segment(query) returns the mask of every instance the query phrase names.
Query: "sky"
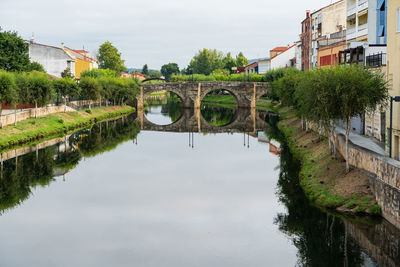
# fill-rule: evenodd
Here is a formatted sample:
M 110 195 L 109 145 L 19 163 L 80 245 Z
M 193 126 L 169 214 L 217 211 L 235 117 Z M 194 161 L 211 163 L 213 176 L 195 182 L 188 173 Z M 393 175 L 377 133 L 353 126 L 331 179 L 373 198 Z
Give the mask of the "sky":
M 174 62 L 182 69 L 189 64 L 190 60 L 200 49 L 207 48 L 216 49 L 225 53 L 230 52 L 234 55 L 242 51 L 248 59 L 268 57 L 270 49 L 276 46 L 283 46 L 291 44 L 298 40 L 301 29 L 300 24 L 305 17 L 306 10 L 316 10 L 331 3 L 331 0 L 288 0 L 284 1 L 260 0 L 247 1 L 239 0 L 105 0 L 0 0 L 0 25 L 3 29 L 16 31 L 25 39 L 30 39 L 33 33 L 35 42 L 57 46 L 63 43 L 70 48 L 79 49 L 84 48 L 94 54 L 102 43 L 108 40 L 119 49 L 127 67 L 141 68 L 146 63 L 150 69 L 160 69 L 163 64 Z

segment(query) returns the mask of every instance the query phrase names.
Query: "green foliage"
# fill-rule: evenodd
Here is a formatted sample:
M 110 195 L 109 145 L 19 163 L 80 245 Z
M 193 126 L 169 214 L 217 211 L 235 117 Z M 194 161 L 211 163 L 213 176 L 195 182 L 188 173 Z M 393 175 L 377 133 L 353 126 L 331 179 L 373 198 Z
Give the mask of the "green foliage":
M 77 84 L 72 78 L 63 78 L 61 79 L 53 80 L 53 86 L 57 95 L 66 99 L 67 98 L 75 98 L 79 96 L 80 95 L 80 91 L 81 89 Z
M 87 70 L 82 72 L 81 74 L 81 78 L 86 77 L 98 78 L 105 77 L 114 78 L 112 77 L 117 77 L 117 72 L 113 70 L 107 69 L 90 69 L 92 70 Z
M 18 95 L 16 90 L 16 86 L 14 77 L 11 73 L 3 71 L 0 71 L 0 116 L 1 114 L 1 105 L 4 101 L 5 102 L 9 104 L 13 104 L 16 103 L 18 99 Z M 0 122 L 0 126 L 1 128 L 1 124 Z
M 90 77 L 85 77 L 80 80 L 81 95 L 86 99 L 96 101 L 100 99 L 101 95 L 101 88 L 99 83 L 97 79 Z
M 224 69 L 231 73 L 232 71 L 232 67 L 239 66 L 244 66 L 248 64 L 248 60 L 244 56 L 241 51 L 236 57 L 236 59 L 232 58 L 231 53 L 227 53 L 225 57 L 224 57 L 222 52 L 218 51 L 215 49 L 208 49 L 204 48 L 203 50 L 199 50 L 198 54 L 195 55 L 191 61 L 188 67 L 184 72 L 186 74 L 198 74 L 209 75 L 213 72 L 218 69 Z
M 90 109 L 86 109 L 85 112 L 89 114 L 92 114 L 92 110 Z
M 66 68 L 61 74 L 61 77 L 64 78 L 73 78 L 74 76 L 72 73 L 70 68 Z
M 146 76 L 149 75 L 149 71 L 148 66 L 149 65 L 145 64 L 142 69 L 142 74 Z
M 126 68 L 124 64 L 124 60 L 121 59 L 121 54 L 116 47 L 113 46 L 111 42 L 107 41 L 101 45 L 99 49 L 98 60 L 99 60 L 99 64 L 101 69 L 108 69 L 113 70 L 118 73 L 122 72 L 126 70 Z
M 163 65 L 161 68 L 161 73 L 165 78 L 168 82 L 169 81 L 172 74 L 179 74 L 179 67 L 177 63 L 170 63 Z
M 32 71 L 36 71 L 46 73 L 45 69 L 44 68 L 40 63 L 36 62 L 30 62 L 27 67 L 26 70 L 26 71 L 30 72 Z
M 19 36 L 17 32 L 6 31 L 2 31 L 0 26 L 0 69 L 8 71 L 25 71 L 30 66 L 30 62 L 28 52 L 28 44 Z
M 38 106 L 42 106 L 46 105 L 50 103 L 54 94 L 53 85 L 47 74 L 35 71 L 34 71 L 27 74 L 26 79 L 27 84 L 26 85 L 29 92 L 28 96 L 27 101 L 32 104 L 37 104 Z
M 236 57 L 236 66 L 238 67 L 242 67 L 248 65 L 248 63 L 249 63 L 247 59 L 243 54 L 241 51 Z

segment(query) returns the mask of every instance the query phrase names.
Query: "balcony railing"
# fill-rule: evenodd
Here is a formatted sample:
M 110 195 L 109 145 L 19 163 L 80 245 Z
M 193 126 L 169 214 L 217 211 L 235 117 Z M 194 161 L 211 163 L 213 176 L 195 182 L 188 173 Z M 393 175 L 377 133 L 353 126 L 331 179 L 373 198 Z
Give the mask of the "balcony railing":
M 368 28 L 368 24 L 366 23 L 358 26 L 358 31 L 360 31 L 364 30 Z
M 376 67 L 385 66 L 386 64 L 386 53 L 379 53 L 377 54 L 373 54 L 366 57 L 366 66 L 369 67 Z
M 347 12 L 347 16 L 350 16 L 356 13 L 356 6 L 357 8 L 356 4 L 354 4 L 349 6 L 348 5 Z

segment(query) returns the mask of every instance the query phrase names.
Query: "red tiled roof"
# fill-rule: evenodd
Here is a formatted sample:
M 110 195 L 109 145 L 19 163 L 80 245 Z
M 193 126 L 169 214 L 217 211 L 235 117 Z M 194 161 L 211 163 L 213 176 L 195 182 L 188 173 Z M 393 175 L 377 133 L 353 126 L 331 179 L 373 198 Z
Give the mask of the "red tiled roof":
M 282 54 L 288 50 L 292 48 L 296 45 L 296 43 L 291 46 L 289 47 L 286 47 L 286 49 L 280 53 L 272 57 L 271 60 L 276 57 Z
M 246 66 L 245 67 L 245 68 L 249 68 L 258 66 L 258 62 L 255 62 Z
M 276 47 L 271 50 L 269 51 L 275 51 L 273 52 L 279 51 L 277 52 L 285 51 L 289 48 L 287 47 Z

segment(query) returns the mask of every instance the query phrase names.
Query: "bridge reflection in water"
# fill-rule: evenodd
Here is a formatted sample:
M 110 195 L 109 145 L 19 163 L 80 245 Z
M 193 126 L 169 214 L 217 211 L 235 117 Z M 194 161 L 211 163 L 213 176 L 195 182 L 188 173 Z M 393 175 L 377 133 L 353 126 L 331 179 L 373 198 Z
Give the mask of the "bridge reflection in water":
M 195 132 L 202 133 L 243 133 L 263 131 L 267 129 L 268 125 L 266 121 L 266 117 L 272 114 L 265 111 L 259 111 L 254 108 L 249 109 L 243 108 L 239 108 L 234 113 L 231 122 L 221 126 L 217 126 L 207 120 L 203 117 L 201 109 L 182 109 L 182 114 L 176 121 L 166 125 L 158 125 L 147 119 L 143 110 L 138 110 L 138 114 L 137 119 L 140 125 L 140 129 L 146 131 L 174 132 L 179 133 L 184 133 L 186 132 L 191 133 Z

